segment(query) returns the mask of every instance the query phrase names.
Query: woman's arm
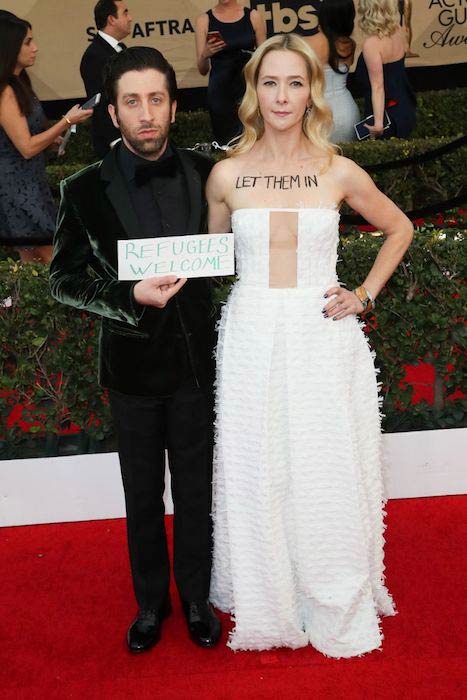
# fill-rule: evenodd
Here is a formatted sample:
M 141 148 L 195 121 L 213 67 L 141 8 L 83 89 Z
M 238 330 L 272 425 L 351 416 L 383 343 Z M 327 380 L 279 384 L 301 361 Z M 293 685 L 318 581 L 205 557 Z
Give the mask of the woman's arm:
M 209 207 L 208 220 L 208 230 L 212 233 L 223 233 L 231 231 L 231 211 L 225 200 L 225 196 L 226 182 L 230 182 L 233 180 L 228 175 L 230 163 L 227 161 L 221 161 L 214 166 L 207 181 L 206 188 L 206 195 Z
M 195 26 L 195 40 L 197 59 L 197 66 L 200 73 L 203 76 L 208 74 L 210 69 L 210 60 L 211 56 L 224 49 L 226 45 L 223 40 L 219 41 L 213 39 L 208 41 L 208 35 L 209 19 L 208 14 L 204 13 L 197 18 Z
M 77 104 L 68 111 L 66 115 L 51 127 L 37 135 L 31 135 L 26 117 L 21 112 L 14 92 L 11 86 L 6 86 L 0 97 L 0 124 L 15 147 L 25 159 L 30 159 L 48 148 L 72 124 L 77 124 L 84 121 L 90 117 L 93 110 L 81 110 Z
M 379 39 L 376 37 L 371 37 L 364 42 L 362 51 L 368 71 L 371 88 L 371 96 L 374 119 L 374 126 L 368 126 L 366 125 L 372 136 L 380 136 L 383 132 L 383 124 L 385 100 L 384 84 L 383 63 L 382 57 L 379 45 Z
M 383 232 L 385 239 L 372 267 L 361 284 L 369 291 L 374 300 L 395 270 L 402 259 L 413 238 L 413 225 L 401 210 L 385 195 L 377 187 L 367 173 L 354 163 L 346 158 L 336 157 L 336 174 L 343 193 L 343 198 L 351 208 L 359 213 L 371 224 Z M 344 288 L 337 287 L 327 290 L 327 296 L 336 295 L 334 299 L 325 306 L 324 310 L 329 316 L 333 315 L 337 320 L 351 314 L 360 313 L 364 308 L 354 293 Z
M 250 20 L 254 30 L 255 34 L 255 43 L 256 47 L 262 44 L 266 39 L 266 25 L 265 21 L 262 16 L 257 10 L 253 9 L 250 14 Z

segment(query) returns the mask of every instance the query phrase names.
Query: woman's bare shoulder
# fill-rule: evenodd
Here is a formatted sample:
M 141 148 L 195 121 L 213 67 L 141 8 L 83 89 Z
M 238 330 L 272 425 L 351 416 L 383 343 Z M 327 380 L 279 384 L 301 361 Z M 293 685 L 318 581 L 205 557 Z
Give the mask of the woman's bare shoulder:
M 15 113 L 20 113 L 18 102 L 15 93 L 13 89 L 10 85 L 7 85 L 0 94 L 0 115 L 7 112 L 17 114 Z
M 10 85 L 6 85 L 0 94 L 0 105 L 7 105 L 13 102 L 17 102 L 15 93 L 13 89 Z
M 214 166 L 211 172 L 216 178 L 225 176 L 230 174 L 235 171 L 236 167 L 235 158 L 224 158 L 218 161 Z
M 366 36 L 363 41 L 362 46 L 362 51 L 367 51 L 378 50 L 381 48 L 383 41 L 381 38 L 375 35 L 370 36 Z
M 330 168 L 330 172 L 338 179 L 343 180 L 355 177 L 359 177 L 366 172 L 356 163 L 351 159 L 337 154 L 333 156 Z
M 227 157 L 218 162 L 214 168 L 219 175 L 222 176 L 234 175 L 241 171 L 247 164 L 251 162 L 251 154 L 242 154 L 242 155 Z
M 195 23 L 197 28 L 202 29 L 207 29 L 209 22 L 209 18 L 206 12 L 204 12 L 196 17 Z

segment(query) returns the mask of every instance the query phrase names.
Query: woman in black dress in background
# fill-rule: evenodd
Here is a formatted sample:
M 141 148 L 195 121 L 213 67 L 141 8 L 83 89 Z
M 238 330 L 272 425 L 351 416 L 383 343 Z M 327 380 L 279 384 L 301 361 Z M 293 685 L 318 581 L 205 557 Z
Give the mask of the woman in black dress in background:
M 242 72 L 254 49 L 266 39 L 265 23 L 258 11 L 245 8 L 235 0 L 220 0 L 215 7 L 197 18 L 195 33 L 198 69 L 202 76 L 209 72 L 208 95 L 208 106 L 214 138 L 222 145 L 240 133 L 242 127 L 238 117 L 238 106 L 245 89 L 245 85 Z
M 70 110 L 53 127 L 45 128 L 46 119 L 41 105 L 32 88 L 26 69 L 34 64 L 38 50 L 33 38 L 30 24 L 7 11 L 0 11 L 0 129 L 0 242 L 17 249 L 23 262 L 50 262 L 52 250 L 52 239 L 55 228 L 56 209 L 46 178 L 44 151 L 53 144 L 59 142 L 61 135 L 70 125 L 82 122 L 92 114 L 92 110 L 80 110 L 78 104 Z
M 407 36 L 403 15 L 404 5 L 397 0 L 359 0 L 358 9 L 359 25 L 364 34 L 362 53 L 359 58 L 356 70 L 356 78 L 364 86 L 365 104 L 365 116 L 375 114 L 374 125 L 368 127 L 371 137 L 390 137 L 407 138 L 416 126 L 416 101 L 405 71 L 405 58 L 407 47 Z M 388 129 L 383 130 L 384 109 L 387 110 L 391 123 Z

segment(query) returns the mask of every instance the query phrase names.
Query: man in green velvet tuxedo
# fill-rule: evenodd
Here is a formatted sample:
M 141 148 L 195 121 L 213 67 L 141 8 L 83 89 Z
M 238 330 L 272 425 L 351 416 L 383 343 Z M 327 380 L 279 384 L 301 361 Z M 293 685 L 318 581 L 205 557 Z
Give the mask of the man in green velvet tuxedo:
M 101 162 L 90 166 L 62 182 L 62 197 L 51 268 L 52 295 L 64 303 L 99 314 L 102 318 L 99 360 L 100 383 L 108 389 L 117 438 L 126 503 L 128 539 L 133 583 L 139 611 L 127 634 L 129 651 L 138 652 L 151 648 L 159 639 L 161 622 L 170 612 L 169 585 L 170 571 L 164 522 L 164 454 L 168 450 L 174 505 L 174 573 L 191 639 L 202 646 L 213 646 L 220 637 L 220 625 L 208 600 L 211 562 L 212 404 L 214 319 L 209 280 L 178 280 L 174 277 L 146 279 L 136 283 L 117 280 L 117 243 L 119 239 L 192 234 L 206 230 L 207 207 L 203 190 L 213 162 L 198 154 L 173 147 L 169 142 L 169 130 L 176 113 L 176 83 L 174 71 L 159 51 L 145 47 L 133 47 L 113 57 L 107 65 L 105 82 L 110 114 L 123 139 Z

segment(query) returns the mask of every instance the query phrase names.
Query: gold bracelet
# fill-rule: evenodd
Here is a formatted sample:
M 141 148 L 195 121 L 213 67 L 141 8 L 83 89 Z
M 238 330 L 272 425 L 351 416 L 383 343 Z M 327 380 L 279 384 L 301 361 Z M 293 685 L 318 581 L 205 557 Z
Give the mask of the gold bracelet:
M 375 304 L 374 300 L 366 289 L 363 285 L 362 285 L 353 290 L 358 299 L 359 299 L 364 307 L 362 313 L 366 313 L 374 309 Z
M 62 118 L 65 119 L 65 120 L 69 126 L 72 126 L 72 123 L 69 118 L 65 115 L 63 115 Z

